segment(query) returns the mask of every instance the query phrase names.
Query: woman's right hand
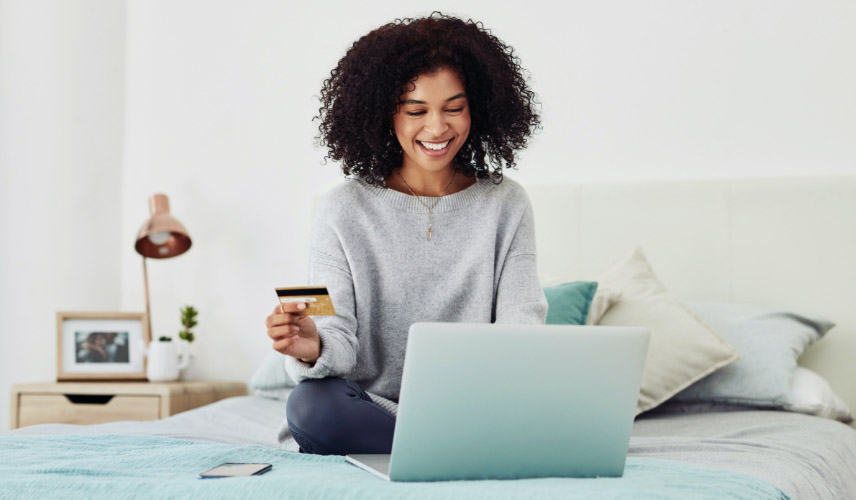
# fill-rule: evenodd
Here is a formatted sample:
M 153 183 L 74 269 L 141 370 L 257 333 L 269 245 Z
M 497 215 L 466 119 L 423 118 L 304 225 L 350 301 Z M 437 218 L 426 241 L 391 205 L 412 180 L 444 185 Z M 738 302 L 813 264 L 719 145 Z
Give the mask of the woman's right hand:
M 310 316 L 299 316 L 294 314 L 305 309 L 307 304 L 300 302 L 278 304 L 271 315 L 266 318 L 267 335 L 273 340 L 273 349 L 283 354 L 288 355 L 310 364 L 315 362 L 320 356 L 320 338 L 315 324 Z

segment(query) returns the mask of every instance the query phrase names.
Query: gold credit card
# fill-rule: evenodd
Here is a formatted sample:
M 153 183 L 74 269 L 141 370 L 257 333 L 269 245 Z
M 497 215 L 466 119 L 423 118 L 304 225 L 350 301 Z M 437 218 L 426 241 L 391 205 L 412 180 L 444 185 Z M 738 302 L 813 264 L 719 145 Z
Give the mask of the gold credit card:
M 299 302 L 306 303 L 307 308 L 302 311 L 293 314 L 300 316 L 305 316 L 309 315 L 313 316 L 332 315 L 336 314 L 328 291 L 326 287 L 315 287 L 308 286 L 304 287 L 279 287 L 275 289 L 280 303 Z

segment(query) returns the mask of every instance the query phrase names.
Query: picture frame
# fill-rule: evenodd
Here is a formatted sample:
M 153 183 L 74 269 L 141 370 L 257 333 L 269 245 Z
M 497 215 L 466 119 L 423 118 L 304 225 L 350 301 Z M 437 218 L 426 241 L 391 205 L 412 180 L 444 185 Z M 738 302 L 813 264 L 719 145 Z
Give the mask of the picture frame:
M 144 333 L 148 327 L 145 313 L 129 312 L 57 312 L 57 381 L 84 380 L 146 380 L 146 363 Z

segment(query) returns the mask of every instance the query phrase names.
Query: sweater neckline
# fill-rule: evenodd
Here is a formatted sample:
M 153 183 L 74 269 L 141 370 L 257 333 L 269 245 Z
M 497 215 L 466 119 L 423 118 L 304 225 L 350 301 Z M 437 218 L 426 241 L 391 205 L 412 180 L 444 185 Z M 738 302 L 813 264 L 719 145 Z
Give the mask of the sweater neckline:
M 423 196 L 419 198 L 431 208 L 432 213 L 440 213 L 451 212 L 468 206 L 496 185 L 490 179 L 478 178 L 474 184 L 459 192 L 440 197 L 431 197 Z M 402 211 L 422 213 L 426 213 L 426 207 L 413 195 L 407 194 L 382 186 L 367 183 L 359 177 L 353 179 L 382 201 Z

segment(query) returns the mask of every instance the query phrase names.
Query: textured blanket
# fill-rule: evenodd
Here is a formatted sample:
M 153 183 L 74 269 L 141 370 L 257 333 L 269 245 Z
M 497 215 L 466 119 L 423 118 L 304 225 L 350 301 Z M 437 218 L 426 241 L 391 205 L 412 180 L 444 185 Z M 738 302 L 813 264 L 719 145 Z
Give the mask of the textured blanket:
M 676 461 L 646 458 L 629 458 L 623 478 L 573 479 L 556 478 L 501 481 L 462 481 L 427 483 L 390 483 L 350 465 L 341 457 L 326 457 L 298 454 L 266 447 L 203 442 L 143 435 L 72 435 L 40 436 L 0 434 L 0 499 L 22 498 L 39 499 L 196 498 L 208 500 L 244 498 L 311 499 L 525 499 L 688 499 L 788 499 L 787 495 L 771 484 L 746 474 L 691 465 Z M 222 479 L 198 479 L 199 473 L 225 462 L 261 462 L 274 464 L 272 470 L 262 476 Z

